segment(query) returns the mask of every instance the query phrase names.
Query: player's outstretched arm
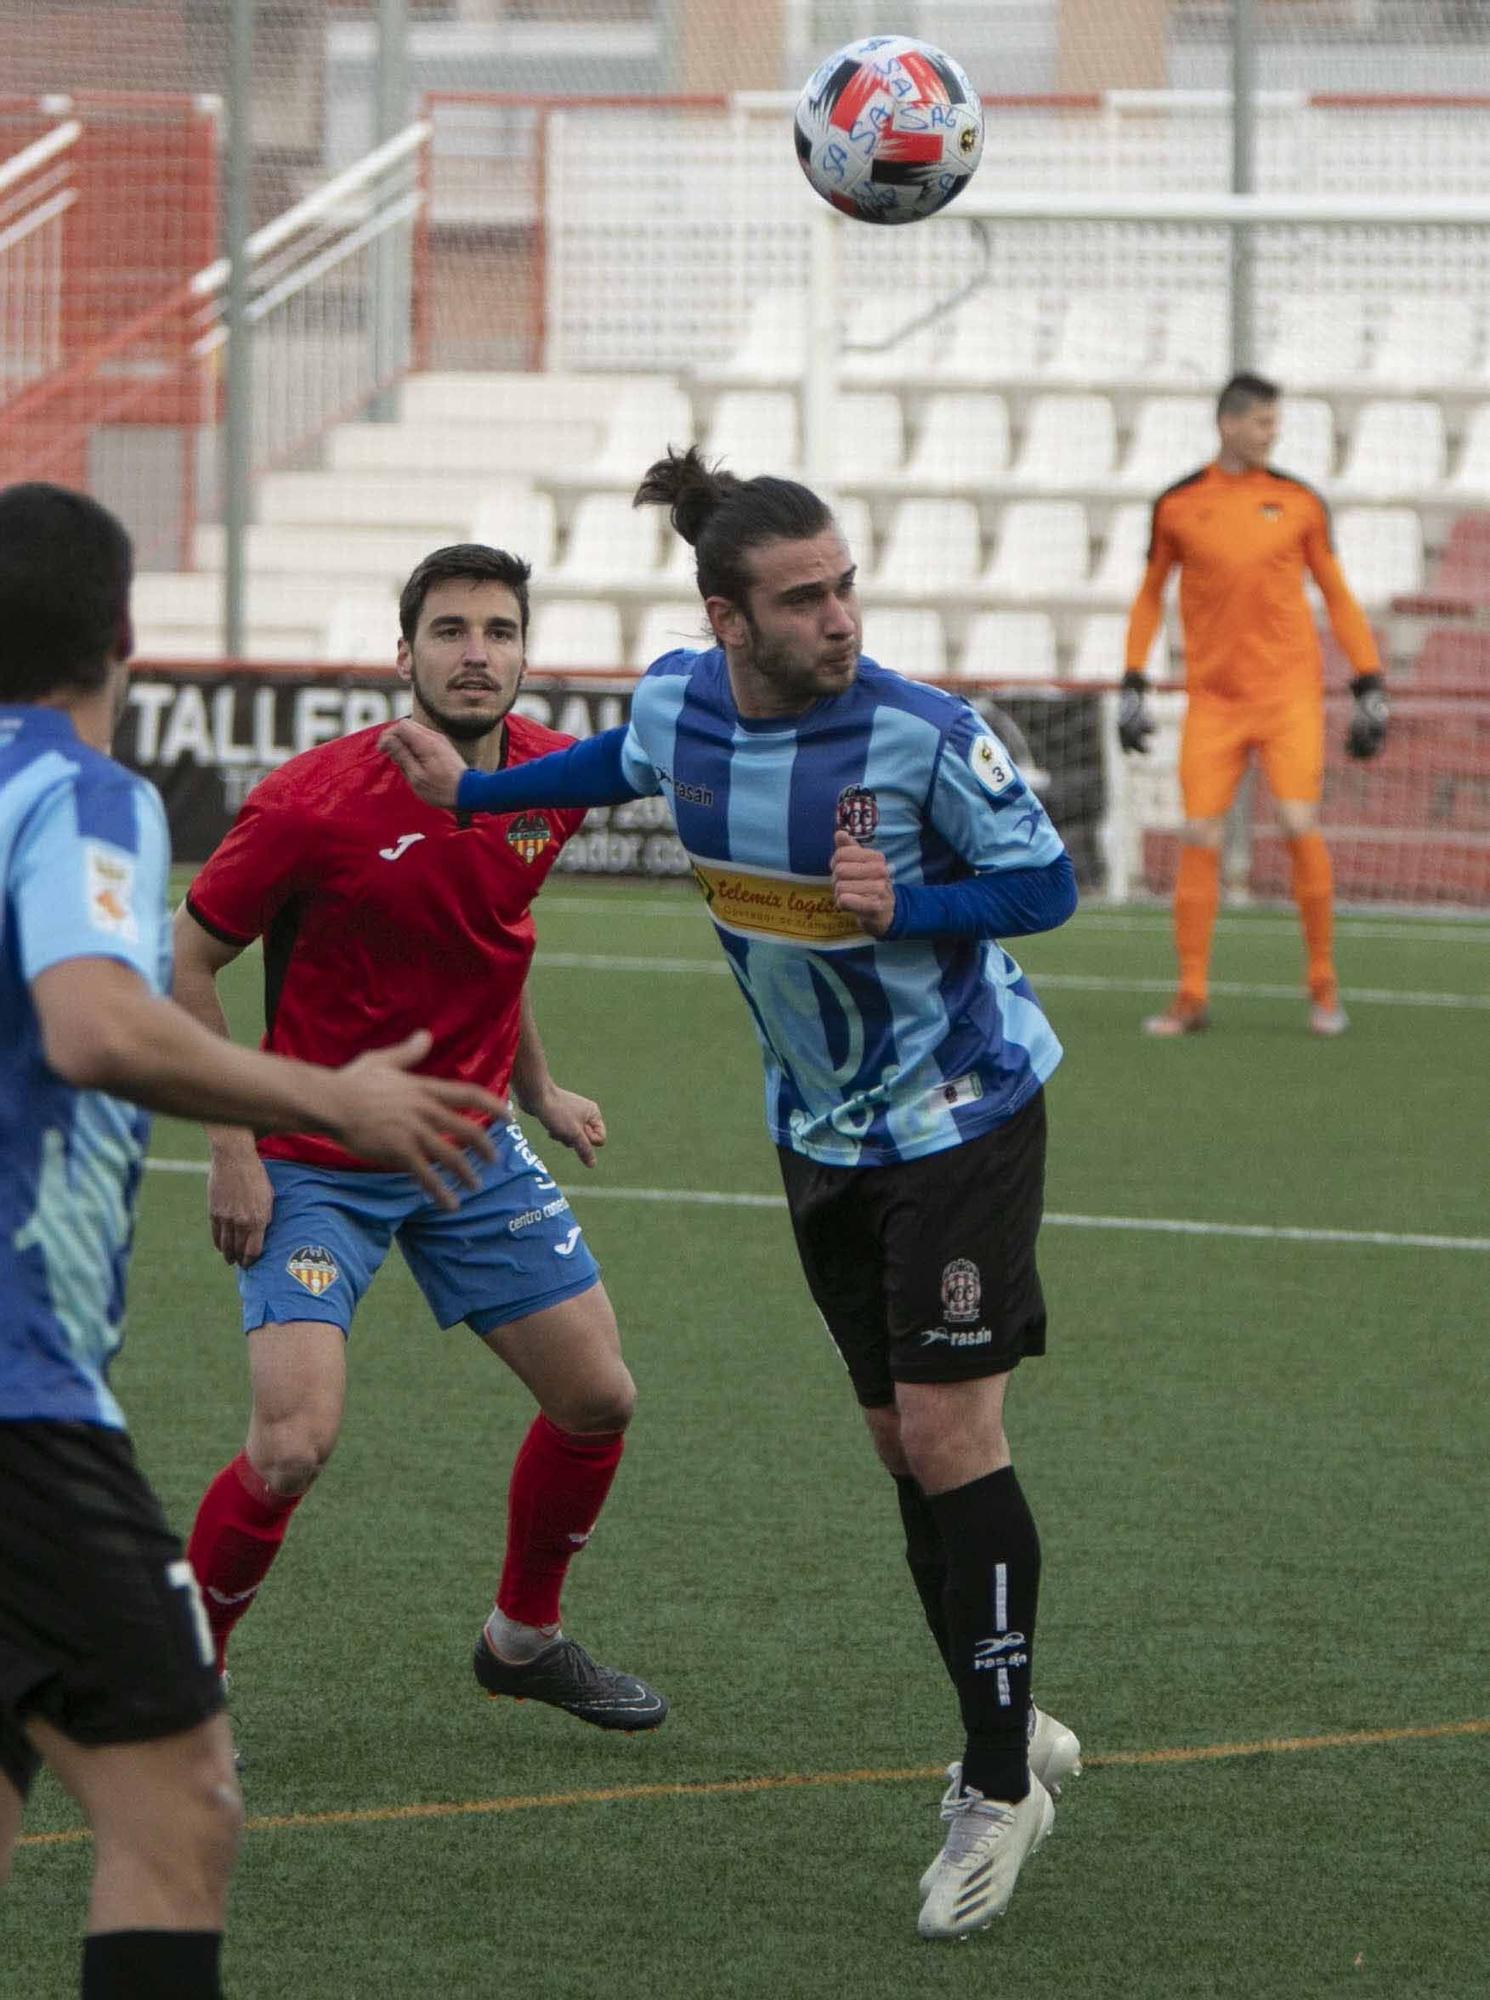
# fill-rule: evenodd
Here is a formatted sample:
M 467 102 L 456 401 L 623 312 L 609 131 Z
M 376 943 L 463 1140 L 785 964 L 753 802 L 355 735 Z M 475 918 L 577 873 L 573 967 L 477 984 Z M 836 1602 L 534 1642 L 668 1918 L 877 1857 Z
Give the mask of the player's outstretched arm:
M 645 795 L 626 775 L 623 753 L 627 730 L 623 728 L 602 732 L 565 749 L 508 769 L 486 773 L 468 769 L 446 737 L 407 718 L 390 725 L 379 738 L 379 748 L 396 763 L 420 798 L 436 809 L 504 813 L 538 807 L 585 807 L 626 802 Z
M 167 1114 L 269 1130 L 326 1132 L 362 1160 L 412 1174 L 440 1205 L 454 1207 L 457 1199 L 440 1172 L 474 1187 L 479 1176 L 468 1154 L 494 1158 L 493 1142 L 484 1130 L 463 1120 L 463 1112 L 504 1120 L 508 1109 L 499 1099 L 473 1085 L 409 1074 L 428 1051 L 429 1037 L 423 1030 L 393 1048 L 371 1053 L 336 1071 L 224 1043 L 170 1001 L 157 997 L 133 968 L 112 958 L 83 956 L 61 960 L 38 973 L 30 984 L 48 1066 L 78 1088 L 97 1089 Z

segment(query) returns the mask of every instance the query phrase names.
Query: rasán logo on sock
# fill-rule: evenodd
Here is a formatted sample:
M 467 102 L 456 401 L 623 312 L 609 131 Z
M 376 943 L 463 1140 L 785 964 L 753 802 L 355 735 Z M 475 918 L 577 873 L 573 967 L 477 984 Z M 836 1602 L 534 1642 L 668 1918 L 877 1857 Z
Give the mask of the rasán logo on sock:
M 294 1252 L 288 1260 L 285 1269 L 296 1281 L 314 1296 L 319 1296 L 338 1280 L 340 1272 L 331 1254 L 324 1246 L 303 1246 Z

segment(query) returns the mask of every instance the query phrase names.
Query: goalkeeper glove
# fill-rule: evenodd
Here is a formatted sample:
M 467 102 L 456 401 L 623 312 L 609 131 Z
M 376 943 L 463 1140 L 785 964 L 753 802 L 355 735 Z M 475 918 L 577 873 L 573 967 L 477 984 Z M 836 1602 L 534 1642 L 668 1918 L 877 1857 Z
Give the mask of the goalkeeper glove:
M 1389 706 L 1380 674 L 1358 674 L 1350 684 L 1354 703 L 1344 746 L 1351 757 L 1364 760 L 1374 758 L 1384 747 L 1389 717 Z
M 1118 734 L 1122 750 L 1144 754 L 1155 727 L 1147 706 L 1148 682 L 1142 673 L 1131 671 L 1124 674 L 1118 712 Z

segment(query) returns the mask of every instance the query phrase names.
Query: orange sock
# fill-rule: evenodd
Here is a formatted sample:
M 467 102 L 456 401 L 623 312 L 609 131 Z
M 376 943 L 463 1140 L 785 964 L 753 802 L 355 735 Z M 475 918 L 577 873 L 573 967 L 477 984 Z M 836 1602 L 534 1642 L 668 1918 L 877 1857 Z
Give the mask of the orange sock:
M 1288 842 L 1292 867 L 1292 894 L 1299 910 L 1307 957 L 1307 977 L 1310 996 L 1318 1005 L 1335 1005 L 1338 988 L 1332 953 L 1333 892 L 1331 863 L 1322 836 L 1316 832 L 1295 837 Z
M 1179 973 L 1179 1001 L 1184 1005 L 1203 1006 L 1207 999 L 1209 950 L 1219 902 L 1219 850 L 1203 845 L 1184 844 L 1181 848 L 1174 900 L 1174 921 Z

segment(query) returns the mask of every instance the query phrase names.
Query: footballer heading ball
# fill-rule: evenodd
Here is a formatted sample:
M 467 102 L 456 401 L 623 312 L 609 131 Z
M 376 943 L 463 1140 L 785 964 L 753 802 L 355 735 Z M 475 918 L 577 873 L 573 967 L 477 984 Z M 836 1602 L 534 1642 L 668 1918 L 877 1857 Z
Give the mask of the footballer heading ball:
M 910 223 L 937 213 L 960 194 L 980 162 L 984 125 L 979 98 L 963 68 L 935 46 L 905 36 L 875 36 L 852 42 L 824 61 L 805 84 L 795 112 L 795 145 L 800 162 L 812 187 L 835 208 L 859 220 L 880 224 Z

